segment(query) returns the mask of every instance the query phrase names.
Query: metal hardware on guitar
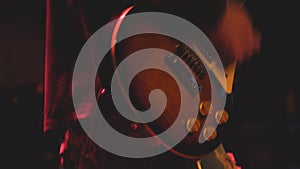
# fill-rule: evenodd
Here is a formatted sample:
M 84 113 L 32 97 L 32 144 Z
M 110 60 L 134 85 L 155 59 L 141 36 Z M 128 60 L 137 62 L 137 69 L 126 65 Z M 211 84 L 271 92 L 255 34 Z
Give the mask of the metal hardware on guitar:
M 212 127 L 206 127 L 208 128 L 204 128 L 204 130 L 203 134 L 204 138 L 208 141 L 210 141 L 216 138 L 217 136 L 217 131 Z
M 212 106 L 210 102 L 208 101 L 203 101 L 200 103 L 199 110 L 200 114 L 204 117 L 205 117 L 209 114 L 210 110 L 211 108 L 212 110 Z
M 194 119 L 190 118 L 192 119 L 188 119 L 186 123 L 186 127 L 189 132 L 190 133 L 194 133 L 199 131 L 201 126 L 201 123 L 199 119 L 198 118 Z

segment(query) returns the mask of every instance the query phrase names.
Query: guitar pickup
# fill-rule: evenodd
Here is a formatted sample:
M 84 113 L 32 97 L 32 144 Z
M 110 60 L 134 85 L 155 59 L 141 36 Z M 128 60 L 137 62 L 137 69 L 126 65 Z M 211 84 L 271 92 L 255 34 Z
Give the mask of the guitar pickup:
M 183 60 L 177 56 L 173 54 L 172 54 L 165 57 L 165 61 L 166 65 L 168 65 L 175 74 L 178 79 L 186 88 L 193 97 L 199 92 L 201 91 L 202 87 L 202 86 L 198 84 L 191 69 L 187 66 Z

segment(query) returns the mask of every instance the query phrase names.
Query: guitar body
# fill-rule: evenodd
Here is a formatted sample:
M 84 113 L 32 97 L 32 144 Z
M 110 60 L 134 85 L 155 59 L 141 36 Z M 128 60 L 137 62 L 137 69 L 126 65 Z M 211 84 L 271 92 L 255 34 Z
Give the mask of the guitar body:
M 148 123 L 137 123 L 127 119 L 120 114 L 113 103 L 111 95 L 106 96 L 104 99 L 100 99 L 99 107 L 103 109 L 102 112 L 110 112 L 104 114 L 108 122 L 119 132 L 132 137 L 150 137 L 155 136 L 165 131 L 171 127 L 178 116 L 182 102 L 182 95 L 188 95 L 191 97 L 197 97 L 188 89 L 194 85 L 190 74 L 181 73 L 188 70 L 193 71 L 188 66 L 182 71 L 176 67 L 179 62 L 175 63 L 170 57 L 161 52 L 154 52 L 150 54 L 163 59 L 154 59 L 150 56 L 142 57 L 145 64 L 150 63 L 159 67 L 167 67 L 168 71 L 175 75 L 178 80 L 176 81 L 174 77 L 168 73 L 158 69 L 146 69 L 136 74 L 130 83 L 129 90 L 129 104 L 132 104 L 137 111 L 147 111 L 150 107 L 154 110 L 161 111 L 160 107 L 156 107 L 150 104 L 149 97 L 150 93 L 156 89 L 162 90 L 166 97 L 167 102 L 165 108 L 159 117 Z M 207 130 L 203 127 L 206 121 L 207 114 L 203 113 L 204 110 L 208 114 L 209 108 L 206 103 L 211 103 L 211 89 L 212 85 L 205 68 L 200 77 L 194 74 L 195 81 L 199 89 L 200 104 L 196 105 L 197 109 L 197 117 L 186 118 L 180 123 L 179 130 L 185 130 L 189 132 L 175 147 L 169 147 L 172 152 L 182 157 L 196 159 L 214 150 L 221 142 L 223 133 L 222 129 L 225 124 L 219 125 L 214 131 L 212 135 L 205 136 L 207 141 L 203 143 L 199 144 L 199 138 L 204 136 L 200 134 L 202 130 Z M 115 57 L 107 56 L 102 65 L 107 68 L 99 70 L 104 86 L 109 89 L 114 71 L 114 62 L 116 62 L 116 67 L 126 58 L 135 52 L 144 49 L 155 48 L 162 49 L 180 55 L 178 47 L 179 41 L 165 36 L 154 34 L 143 34 L 134 36 L 127 39 L 115 46 Z M 177 131 L 172 131 L 170 139 L 179 137 Z M 156 145 L 165 145 L 164 140 L 159 140 Z M 154 95 L 154 99 L 159 103 L 162 98 Z M 128 66 L 124 70 L 131 72 L 132 67 Z M 182 91 L 178 86 L 184 86 Z M 123 88 L 121 82 L 119 88 Z M 120 92 L 120 95 L 125 94 Z M 185 63 L 183 60 L 181 64 Z
M 185 158 L 196 159 L 214 150 L 221 143 L 223 131 L 228 119 L 228 112 L 225 108 L 216 112 L 211 112 L 211 102 L 212 96 L 211 89 L 213 87 L 221 90 L 216 92 L 222 95 L 231 93 L 232 84 L 235 67 L 235 62 L 224 69 L 227 74 L 226 84 L 228 88 L 214 87 L 219 84 L 211 84 L 211 80 L 203 63 L 199 63 L 202 60 L 194 60 L 199 57 L 194 52 L 176 39 L 156 34 L 143 34 L 133 36 L 118 43 L 113 47 L 113 52 L 107 55 L 100 66 L 99 73 L 101 77 L 103 86 L 110 90 L 113 74 L 120 63 L 128 57 L 138 51 L 152 48 L 161 49 L 177 55 L 181 58 L 179 59 L 160 51 L 154 51 L 146 56 L 141 56 L 144 64 L 150 63 L 159 67 L 165 67 L 171 74 L 161 70 L 153 68 L 143 70 L 136 74 L 130 82 L 129 89 L 129 96 L 125 93 L 119 92 L 120 96 L 129 97 L 127 104 L 132 104 L 134 108 L 140 112 L 148 110 L 150 108 L 156 112 L 153 116 L 158 113 L 161 113 L 158 118 L 150 122 L 144 123 L 137 122 L 127 119 L 119 113 L 112 99 L 111 92 L 99 100 L 99 105 L 105 117 L 112 127 L 125 135 L 133 137 L 151 137 L 159 135 L 170 128 L 176 120 L 180 112 L 180 108 L 182 104 L 182 96 L 195 97 L 199 97 L 200 101 L 198 104 L 193 106 L 197 107 L 196 117 L 188 117 L 182 120 L 178 130 L 186 130 L 188 134 L 176 145 L 169 147 L 163 139 L 157 140 L 157 145 L 163 145 L 170 149 L 170 151 Z M 161 89 L 166 97 L 166 104 L 162 113 L 160 106 L 156 107 L 152 105 L 149 99 L 150 92 L 157 89 Z M 213 123 L 218 123 L 217 128 L 209 128 L 204 126 L 206 122 Z M 169 139 L 178 138 L 178 131 L 172 130 Z M 123 72 L 132 72 L 134 67 L 129 65 L 122 70 Z M 160 103 L 163 99 L 156 95 L 152 97 L 156 103 Z M 199 90 L 197 96 L 189 89 L 196 86 Z M 152 26 L 145 23 L 138 25 L 142 28 Z M 213 118 L 207 121 L 208 114 L 213 114 Z M 118 84 L 120 88 L 125 88 L 121 81 Z M 205 139 L 205 142 L 199 143 L 201 137 Z M 136 116 L 140 116 L 135 111 L 131 111 Z M 189 64 L 193 61 L 199 64 L 195 64 Z M 116 78 L 123 78 L 116 75 Z M 180 91 L 180 86 L 184 86 Z M 149 145 L 150 149 L 154 145 Z M 153 59 L 153 57 L 162 59 Z M 181 69 L 185 66 L 185 70 Z
M 186 86 L 183 84 L 177 84 L 175 80 L 168 74 L 158 70 L 154 69 L 152 70 L 148 70 L 141 73 L 134 78 L 130 90 L 131 100 L 135 107 L 141 110 L 147 110 L 151 106 L 148 99 L 150 92 L 156 89 L 161 89 L 167 97 L 167 102 L 165 110 L 162 113 L 159 118 L 154 121 L 147 124 L 152 131 L 146 130 L 145 128 L 144 132 L 152 133 L 153 136 L 161 133 L 165 131 L 171 127 L 174 123 L 180 112 L 180 106 L 182 103 L 180 92 L 184 92 L 184 94 L 189 95 L 190 93 L 188 89 L 180 91 L 178 85 Z M 195 126 L 194 131 L 190 132 L 182 139 L 180 143 L 171 149 L 173 153 L 188 158 L 198 158 L 203 155 L 208 153 L 215 149 L 220 143 L 222 135 L 218 134 L 223 132 L 219 129 L 221 128 L 217 128 L 218 135 L 213 139 L 200 144 L 198 139 L 203 136 L 199 135 L 203 129 L 203 126 L 207 118 L 198 113 L 196 123 L 194 118 L 185 118 L 180 125 L 181 130 L 189 131 L 191 126 Z M 201 102 L 210 102 L 211 97 L 210 93 L 211 89 L 210 82 L 208 76 L 206 76 L 201 80 L 197 79 L 198 85 L 201 86 L 200 98 Z M 178 136 L 176 130 L 172 134 L 175 140 Z M 199 105 L 195 105 L 200 108 L 200 102 Z M 159 64 L 166 64 L 164 63 L 156 63 Z M 155 99 L 160 100 L 160 97 Z M 162 142 L 165 140 L 161 140 Z

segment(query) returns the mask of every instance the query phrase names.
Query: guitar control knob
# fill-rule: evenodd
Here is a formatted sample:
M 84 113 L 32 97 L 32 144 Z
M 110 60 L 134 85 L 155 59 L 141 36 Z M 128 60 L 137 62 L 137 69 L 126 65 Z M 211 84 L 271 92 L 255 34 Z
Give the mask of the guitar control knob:
M 206 127 L 208 128 L 204 128 L 203 133 L 203 137 L 204 135 L 205 140 L 210 141 L 216 138 L 217 136 L 217 131 L 212 127 Z
M 211 108 L 211 103 L 208 101 L 204 101 L 200 103 L 199 110 L 201 115 L 203 116 L 207 116 L 209 114 L 210 110 L 212 107 Z
M 201 123 L 199 119 L 198 118 L 194 119 L 196 118 L 191 118 L 189 119 L 188 119 L 186 123 L 186 127 L 189 133 L 194 133 L 199 131 L 201 126 Z
M 216 112 L 215 117 L 216 122 L 220 123 L 218 124 L 223 124 L 227 122 L 229 118 L 228 112 L 225 110 L 220 110 Z

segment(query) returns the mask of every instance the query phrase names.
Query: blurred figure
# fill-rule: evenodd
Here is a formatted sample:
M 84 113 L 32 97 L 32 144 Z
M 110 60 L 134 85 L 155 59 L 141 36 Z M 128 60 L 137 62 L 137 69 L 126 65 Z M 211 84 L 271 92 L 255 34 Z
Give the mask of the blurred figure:
M 208 35 L 216 48 L 220 54 L 224 62 L 224 63 L 229 62 L 236 60 L 240 63 L 250 59 L 253 56 L 258 53 L 260 49 L 260 45 L 261 37 L 260 32 L 253 27 L 252 19 L 246 9 L 242 2 L 238 3 L 229 1 L 226 4 L 227 7 L 222 15 L 220 20 L 217 26 L 213 29 L 212 29 Z
M 44 125 L 45 139 L 45 143 L 48 149 L 47 155 L 52 154 L 58 168 L 71 169 L 94 169 L 98 168 L 109 169 L 132 169 L 136 168 L 153 169 L 173 168 L 188 169 L 198 168 L 209 169 L 214 168 L 235 169 L 239 168 L 231 154 L 227 155 L 222 143 L 213 151 L 204 156 L 198 160 L 187 159 L 168 152 L 154 157 L 142 159 L 131 159 L 117 156 L 105 151 L 91 140 L 83 130 L 78 122 L 78 119 L 89 119 L 93 108 L 83 101 L 83 107 L 79 117 L 75 112 L 72 99 L 72 74 L 77 57 L 83 45 L 90 36 L 98 29 L 123 10 L 132 5 L 138 7 L 145 7 L 149 10 L 159 11 L 166 9 L 171 13 L 186 18 L 196 24 L 199 28 L 205 32 L 215 46 L 225 67 L 232 64 L 241 63 L 251 58 L 260 49 L 260 33 L 253 27 L 251 19 L 247 11 L 242 3 L 222 0 L 202 0 L 204 1 L 190 0 L 185 1 L 177 0 L 149 0 L 133 2 L 113 1 L 107 4 L 103 2 L 88 0 L 84 1 L 68 0 L 56 1 L 50 0 L 46 0 L 47 17 L 46 30 L 45 73 Z M 101 79 L 97 76 L 95 92 L 99 94 L 103 91 Z M 110 13 L 103 9 L 111 9 Z M 142 8 L 137 11 L 145 10 Z

